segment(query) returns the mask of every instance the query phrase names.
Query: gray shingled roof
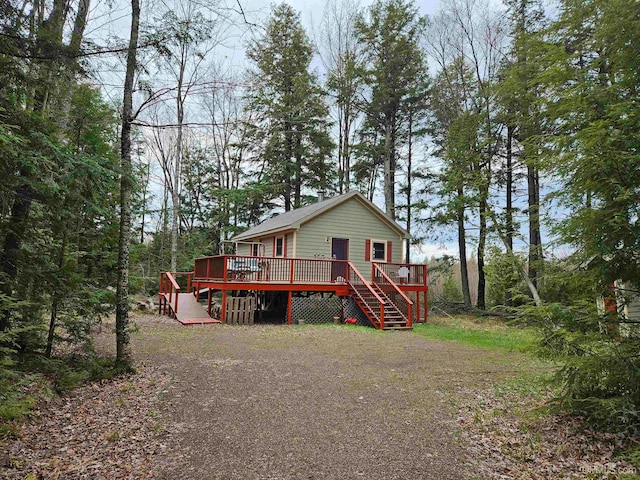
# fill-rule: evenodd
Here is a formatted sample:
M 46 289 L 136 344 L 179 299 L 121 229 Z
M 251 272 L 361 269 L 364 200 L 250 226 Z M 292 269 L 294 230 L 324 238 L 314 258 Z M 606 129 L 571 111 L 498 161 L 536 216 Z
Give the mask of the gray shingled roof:
M 275 233 L 279 231 L 299 228 L 302 223 L 311 218 L 319 215 L 337 205 L 353 197 L 357 196 L 367 202 L 400 231 L 406 235 L 405 231 L 386 215 L 357 191 L 352 191 L 345 194 L 334 197 L 303 207 L 280 214 L 269 219 L 232 238 L 231 241 L 239 241 L 248 240 L 266 234 Z

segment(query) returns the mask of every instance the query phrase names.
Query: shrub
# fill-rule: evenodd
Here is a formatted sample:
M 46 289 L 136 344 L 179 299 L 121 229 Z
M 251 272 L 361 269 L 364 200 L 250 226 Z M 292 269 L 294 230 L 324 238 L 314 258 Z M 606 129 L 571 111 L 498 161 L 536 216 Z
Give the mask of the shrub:
M 640 435 L 640 337 L 636 334 L 620 338 L 616 325 L 619 320 L 616 316 L 600 317 L 596 311 L 595 302 L 584 302 L 571 306 L 556 303 L 537 308 L 529 307 L 521 311 L 529 322 L 537 325 L 541 333 L 539 352 L 542 356 L 559 362 L 561 366 L 556 373 L 555 381 L 562 388 L 557 404 L 574 414 L 582 416 L 595 427 L 611 431 L 622 432 L 634 437 Z

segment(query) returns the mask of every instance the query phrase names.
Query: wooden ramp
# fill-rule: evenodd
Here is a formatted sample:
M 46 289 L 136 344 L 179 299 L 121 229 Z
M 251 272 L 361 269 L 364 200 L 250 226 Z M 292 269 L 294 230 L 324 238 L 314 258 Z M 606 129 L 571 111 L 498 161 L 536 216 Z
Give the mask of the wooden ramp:
M 187 293 L 178 293 L 178 298 L 177 315 L 173 310 L 173 305 L 170 303 L 171 312 L 176 319 L 178 321 L 184 325 L 205 324 L 218 324 L 222 322 L 220 320 L 214 319 L 209 316 L 206 309 L 199 303 L 193 294 Z M 165 301 L 169 303 L 169 295 L 164 293 Z

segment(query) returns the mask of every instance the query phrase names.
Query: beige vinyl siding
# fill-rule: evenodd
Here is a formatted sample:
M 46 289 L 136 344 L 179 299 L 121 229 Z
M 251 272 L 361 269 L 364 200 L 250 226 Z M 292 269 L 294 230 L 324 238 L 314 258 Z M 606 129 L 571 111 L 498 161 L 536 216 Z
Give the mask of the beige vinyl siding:
M 370 277 L 371 263 L 365 260 L 365 243 L 367 239 L 374 239 L 392 242 L 392 262 L 401 262 L 403 244 L 401 235 L 355 198 L 345 202 L 302 225 L 297 235 L 296 246 L 296 258 L 331 258 L 331 238 L 344 238 L 349 239 L 349 258 L 366 278 Z
M 238 243 L 236 247 L 236 254 L 239 255 L 247 255 L 245 256 L 251 255 L 251 246 L 250 244 L 242 243 Z
M 293 258 L 294 256 L 294 233 L 289 233 L 287 234 L 286 235 L 286 242 L 285 240 L 286 248 L 286 252 L 285 256 L 288 258 Z
M 253 239 L 253 241 L 265 245 L 260 248 L 260 254 L 267 257 L 270 257 L 274 256 L 274 248 L 275 238 L 279 236 L 285 235 L 286 257 L 290 258 L 293 257 L 293 249 L 294 235 L 291 231 L 290 233 L 277 235 L 261 239 Z M 251 255 L 252 251 L 250 243 L 238 243 L 236 251 L 236 255 Z

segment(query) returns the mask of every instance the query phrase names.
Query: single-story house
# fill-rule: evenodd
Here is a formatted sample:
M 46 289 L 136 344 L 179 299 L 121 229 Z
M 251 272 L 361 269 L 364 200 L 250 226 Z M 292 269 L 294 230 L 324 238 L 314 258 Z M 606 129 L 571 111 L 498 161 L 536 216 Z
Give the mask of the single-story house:
M 231 239 L 237 246 L 236 251 L 237 255 L 261 256 L 291 258 L 322 258 L 340 260 L 349 260 L 362 272 L 366 274 L 371 271 L 371 263 L 402 263 L 404 259 L 404 246 L 409 234 L 381 210 L 360 193 L 355 190 L 313 204 L 274 216 Z

